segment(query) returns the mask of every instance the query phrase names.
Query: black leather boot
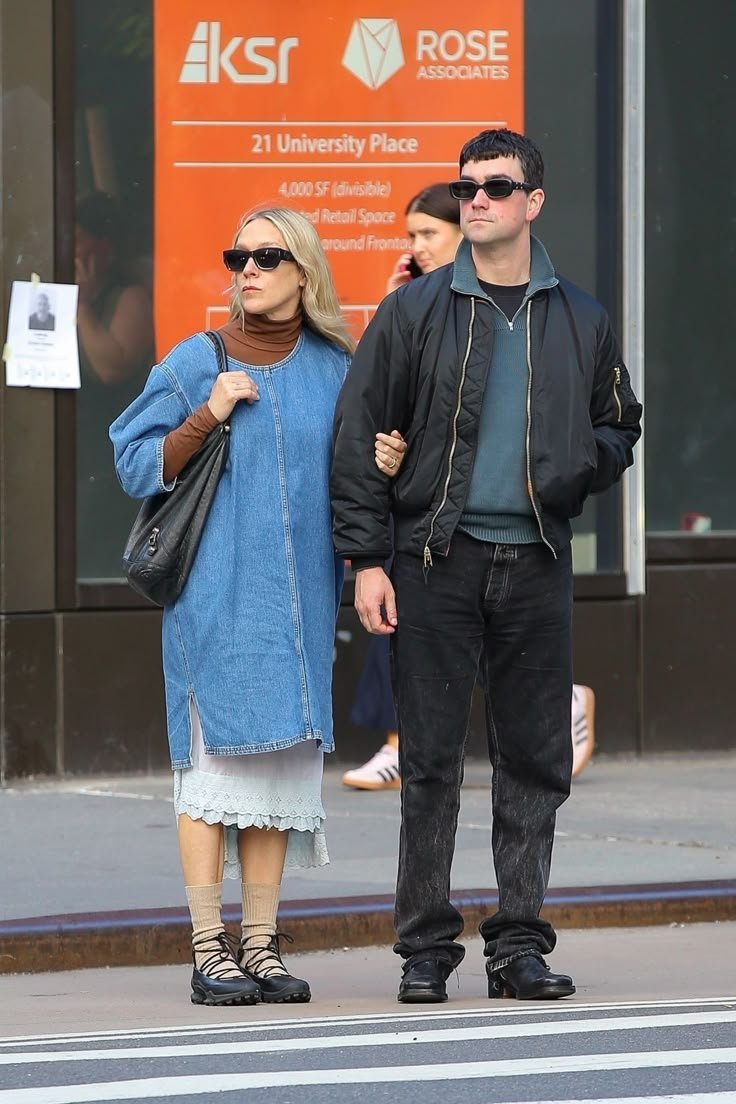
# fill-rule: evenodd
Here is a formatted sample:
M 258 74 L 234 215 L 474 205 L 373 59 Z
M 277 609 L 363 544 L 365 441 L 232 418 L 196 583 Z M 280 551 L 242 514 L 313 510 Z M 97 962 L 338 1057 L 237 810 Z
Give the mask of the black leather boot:
M 192 953 L 194 964 L 191 982 L 191 1000 L 193 1004 L 214 1005 L 243 1005 L 259 1003 L 261 996 L 260 987 L 238 967 L 236 959 L 236 946 L 232 936 L 223 931 L 214 936 L 208 936 L 198 941 L 194 939 Z M 201 969 L 197 969 L 195 952 L 199 952 Z M 240 976 L 221 976 L 232 974 L 239 969 Z
M 248 946 L 246 942 L 241 942 L 238 957 L 238 962 L 243 970 L 259 986 L 262 1002 L 267 1003 L 308 1003 L 311 999 L 311 991 L 308 983 L 289 974 L 284 967 L 280 952 L 280 939 L 286 939 L 289 943 L 294 941 L 284 933 L 277 933 L 264 945 Z
M 398 990 L 397 1001 L 404 1003 L 437 1003 L 447 1001 L 446 980 L 453 969 L 444 959 L 425 957 L 419 959 L 411 958 L 407 959 L 403 967 L 403 976 Z
M 576 990 L 572 978 L 566 975 L 551 973 L 543 959 L 531 953 L 515 960 L 498 970 L 490 971 L 488 962 L 486 966 L 488 977 L 488 998 L 499 998 L 508 997 L 523 1000 L 535 1000 L 556 999 L 574 994 Z

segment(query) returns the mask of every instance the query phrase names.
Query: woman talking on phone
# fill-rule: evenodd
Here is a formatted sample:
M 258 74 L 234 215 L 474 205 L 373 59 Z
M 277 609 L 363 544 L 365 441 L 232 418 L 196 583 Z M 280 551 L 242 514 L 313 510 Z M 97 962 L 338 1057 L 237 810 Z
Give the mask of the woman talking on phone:
M 428 186 L 412 198 L 405 210 L 407 233 L 411 243 L 411 250 L 401 254 L 387 284 L 387 293 L 394 291 L 417 276 L 423 275 L 452 262 L 462 236 L 459 223 L 459 203 L 450 196 L 448 184 L 441 183 Z
M 385 742 L 371 759 L 361 767 L 346 772 L 343 776 L 343 784 L 353 789 L 369 790 L 400 789 L 397 724 L 395 717 L 389 667 L 389 638 L 381 636 L 370 637 L 362 673 L 350 713 L 350 721 L 359 727 L 383 729 L 386 733 Z M 407 234 L 411 243 L 411 250 L 401 254 L 387 283 L 386 294 L 391 293 L 411 280 L 452 262 L 462 237 L 459 222 L 459 203 L 450 196 L 448 183 L 436 183 L 425 188 L 411 199 L 405 210 Z

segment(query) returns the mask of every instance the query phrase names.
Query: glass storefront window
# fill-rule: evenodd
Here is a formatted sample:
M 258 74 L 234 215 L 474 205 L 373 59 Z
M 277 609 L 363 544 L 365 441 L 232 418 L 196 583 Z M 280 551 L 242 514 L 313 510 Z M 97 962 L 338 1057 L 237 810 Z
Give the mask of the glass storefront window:
M 101 4 L 95 0 L 75 0 L 75 154 L 76 182 L 75 276 L 79 289 L 78 327 L 82 383 L 76 403 L 77 578 L 86 584 L 121 581 L 120 556 L 137 507 L 119 488 L 113 469 L 107 426 L 140 390 L 153 361 L 154 342 L 151 303 L 152 276 L 153 158 L 152 17 L 151 0 L 132 0 L 124 5 Z
M 734 215 L 736 208 L 736 146 L 733 121 L 736 74 L 732 44 L 736 39 L 736 6 L 724 1 L 707 7 L 697 19 L 686 0 L 650 0 L 647 5 L 646 168 L 646 478 L 647 522 L 650 533 L 698 534 L 736 531 L 736 497 L 733 490 L 733 413 L 736 408 L 736 384 L 730 328 L 732 291 L 736 283 Z
M 76 425 L 77 479 L 77 578 L 84 583 L 121 582 L 120 554 L 137 506 L 122 493 L 114 476 L 107 426 L 139 391 L 155 355 L 152 320 L 154 112 L 153 95 L 153 0 L 132 0 L 124 6 L 100 4 L 95 0 L 74 0 L 76 217 L 76 277 L 80 285 L 79 334 L 83 384 L 77 398 Z M 547 165 L 547 205 L 537 228 L 559 270 L 603 301 L 616 321 L 618 234 L 616 208 L 619 171 L 615 116 L 617 38 L 608 2 L 525 0 L 525 129 L 541 145 Z M 576 574 L 621 571 L 621 492 L 616 490 L 590 500 L 575 526 L 574 559 Z
M 525 130 L 541 147 L 545 161 L 545 206 L 535 228 L 559 271 L 603 303 L 617 328 L 618 227 L 617 222 L 619 155 L 616 128 L 616 78 L 618 41 L 612 4 L 585 0 L 525 0 Z M 574 520 L 573 562 L 576 574 L 621 571 L 621 493 L 618 487 L 601 496 L 590 497 L 580 518 Z

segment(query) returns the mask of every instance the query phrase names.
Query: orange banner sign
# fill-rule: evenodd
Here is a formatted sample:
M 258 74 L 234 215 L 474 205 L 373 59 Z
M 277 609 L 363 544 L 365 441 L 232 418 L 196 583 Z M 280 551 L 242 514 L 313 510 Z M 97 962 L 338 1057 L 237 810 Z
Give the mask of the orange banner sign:
M 486 0 L 458 20 L 445 0 L 393 0 L 390 19 L 353 0 L 245 6 L 222 0 L 155 0 L 155 302 L 157 343 L 161 354 L 189 333 L 226 321 L 226 277 L 220 252 L 229 246 L 240 215 L 263 203 L 293 206 L 309 216 L 324 242 L 343 307 L 356 335 L 362 331 L 381 296 L 398 254 L 407 247 L 403 214 L 408 200 L 426 185 L 456 177 L 458 153 L 466 139 L 488 126 L 523 127 L 523 0 Z

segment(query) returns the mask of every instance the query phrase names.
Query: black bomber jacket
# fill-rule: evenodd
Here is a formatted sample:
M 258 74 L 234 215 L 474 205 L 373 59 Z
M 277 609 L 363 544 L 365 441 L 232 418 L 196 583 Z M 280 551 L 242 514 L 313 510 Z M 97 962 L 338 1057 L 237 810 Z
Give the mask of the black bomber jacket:
M 492 352 L 491 304 L 478 285 L 468 243 L 462 243 L 455 262 L 410 283 L 384 299 L 361 339 L 337 403 L 331 485 L 336 550 L 356 567 L 382 563 L 395 549 L 418 555 L 428 567 L 434 554 L 447 555 L 469 489 L 485 383 Z M 641 412 L 606 311 L 599 303 L 562 277 L 555 276 L 552 286 L 541 288 L 527 300 L 527 413 L 526 456 L 528 491 L 542 539 L 556 555 L 571 539 L 570 519 L 580 514 L 588 494 L 608 490 L 633 462 L 633 448 L 641 433 Z M 375 434 L 398 428 L 409 444 L 397 479 L 389 480 L 376 468 L 373 455 Z M 532 248 L 545 254 L 542 245 L 532 238 Z

